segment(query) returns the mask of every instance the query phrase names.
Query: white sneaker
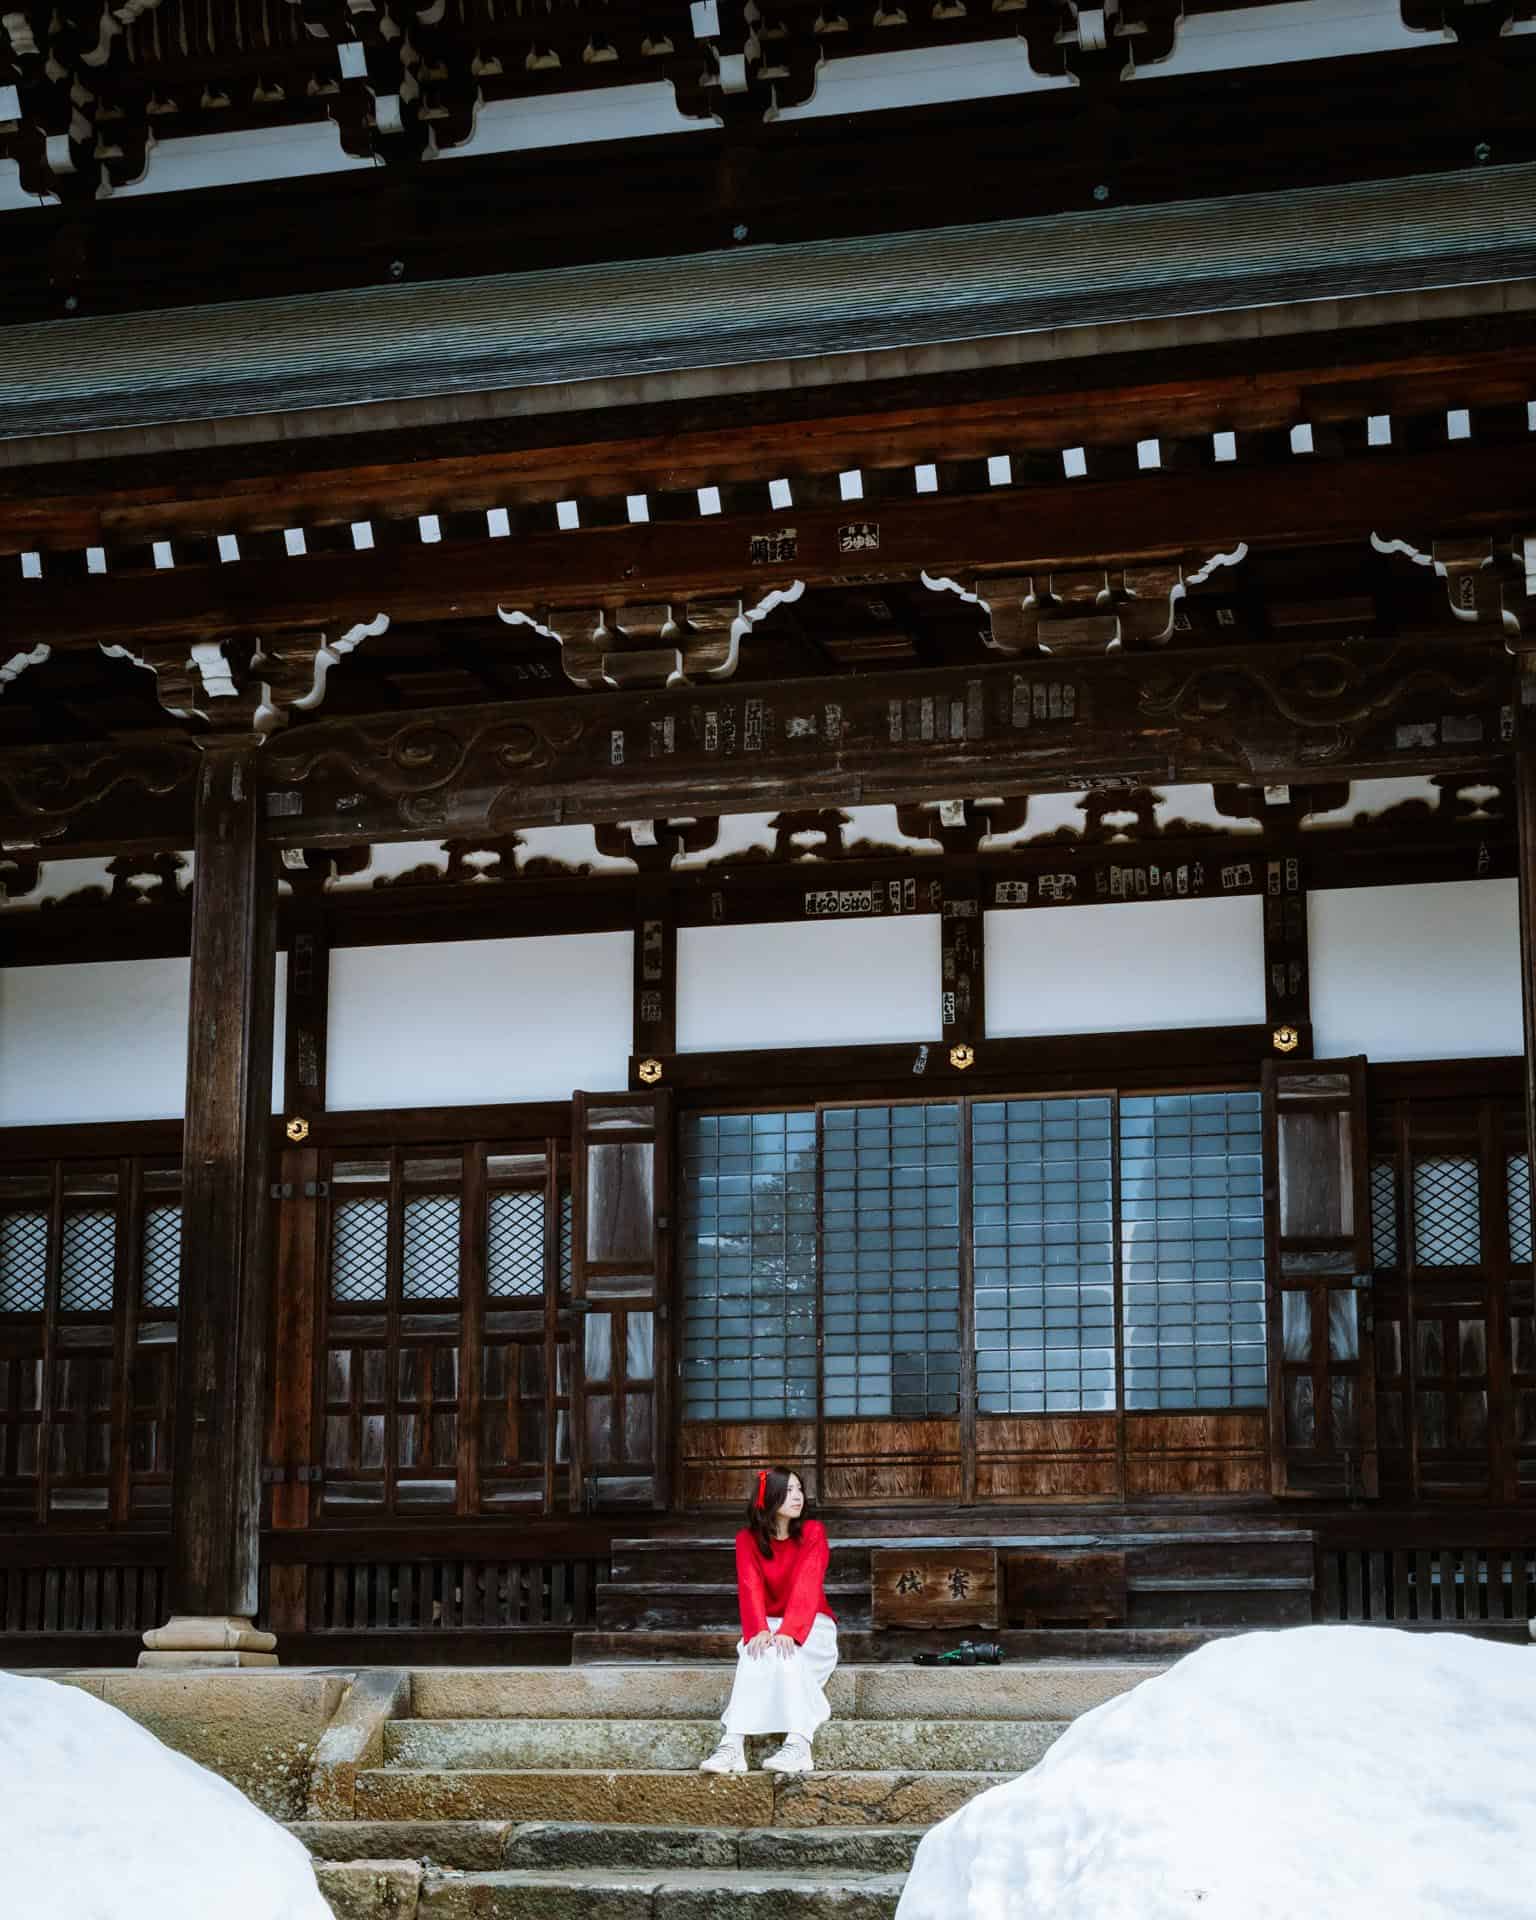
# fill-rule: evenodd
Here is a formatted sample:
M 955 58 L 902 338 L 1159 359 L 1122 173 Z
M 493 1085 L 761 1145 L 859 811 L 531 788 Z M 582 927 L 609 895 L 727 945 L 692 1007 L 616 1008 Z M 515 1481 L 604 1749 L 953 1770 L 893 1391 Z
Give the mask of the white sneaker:
M 782 1747 L 763 1762 L 763 1771 L 781 1774 L 809 1774 L 815 1771 L 810 1744 L 802 1736 L 790 1735 L 786 1739 Z
M 747 1766 L 743 1745 L 741 1740 L 726 1736 L 720 1742 L 714 1752 L 699 1764 L 698 1771 L 715 1774 L 746 1774 Z

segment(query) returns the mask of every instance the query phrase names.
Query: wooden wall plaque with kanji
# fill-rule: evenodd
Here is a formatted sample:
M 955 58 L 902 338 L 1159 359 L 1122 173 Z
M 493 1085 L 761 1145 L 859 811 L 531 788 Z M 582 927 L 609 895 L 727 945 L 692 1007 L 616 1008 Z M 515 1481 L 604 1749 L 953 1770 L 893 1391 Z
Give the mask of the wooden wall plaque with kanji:
M 998 1554 L 991 1548 L 944 1549 L 927 1547 L 909 1549 L 877 1548 L 872 1553 L 872 1621 L 875 1629 L 926 1627 L 997 1627 L 999 1620 Z

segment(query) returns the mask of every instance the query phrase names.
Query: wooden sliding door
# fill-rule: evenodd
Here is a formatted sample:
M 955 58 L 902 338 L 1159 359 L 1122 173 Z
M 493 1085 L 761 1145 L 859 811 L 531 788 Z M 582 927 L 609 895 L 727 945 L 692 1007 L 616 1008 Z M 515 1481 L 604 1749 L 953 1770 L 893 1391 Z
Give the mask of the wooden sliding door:
M 573 1113 L 572 1403 L 574 1480 L 579 1504 L 590 1512 L 666 1505 L 665 1439 L 668 1419 L 666 1330 L 670 1240 L 671 1096 L 661 1089 L 655 1093 L 575 1094 Z

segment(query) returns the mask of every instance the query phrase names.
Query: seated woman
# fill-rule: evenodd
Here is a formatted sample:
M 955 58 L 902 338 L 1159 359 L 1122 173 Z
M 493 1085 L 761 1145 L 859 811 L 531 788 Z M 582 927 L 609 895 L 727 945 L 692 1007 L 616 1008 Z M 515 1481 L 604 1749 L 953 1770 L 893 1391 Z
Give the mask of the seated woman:
M 820 1522 L 804 1519 L 805 1493 L 798 1475 L 782 1467 L 760 1472 L 744 1530 L 736 1537 L 736 1565 L 742 1633 L 731 1697 L 722 1718 L 724 1734 L 715 1752 L 701 1764 L 701 1770 L 716 1773 L 745 1773 L 744 1737 L 751 1734 L 784 1733 L 784 1744 L 763 1763 L 766 1770 L 790 1775 L 814 1771 L 811 1744 L 816 1730 L 831 1716 L 824 1685 L 838 1662 L 835 1621 L 822 1587 L 830 1555 L 827 1536 Z

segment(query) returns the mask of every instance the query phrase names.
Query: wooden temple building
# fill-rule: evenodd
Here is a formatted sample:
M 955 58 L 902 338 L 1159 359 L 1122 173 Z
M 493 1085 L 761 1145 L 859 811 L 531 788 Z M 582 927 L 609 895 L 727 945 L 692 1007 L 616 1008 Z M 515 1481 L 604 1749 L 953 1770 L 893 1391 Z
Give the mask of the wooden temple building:
M 1536 801 L 1536 6 L 1529 0 L 549 0 L 111 0 L 104 10 L 15 0 L 0 38 L 0 1664 L 228 1658 L 557 1660 L 716 1643 L 732 1615 L 721 1551 L 758 1464 L 794 1463 L 841 1544 L 834 1584 L 866 1658 L 912 1646 L 874 1582 L 889 1550 L 996 1555 L 987 1625 L 1019 1651 L 1276 1620 L 1378 1620 L 1522 1635 L 1536 1601 L 1536 1347 L 1531 1164 Z

